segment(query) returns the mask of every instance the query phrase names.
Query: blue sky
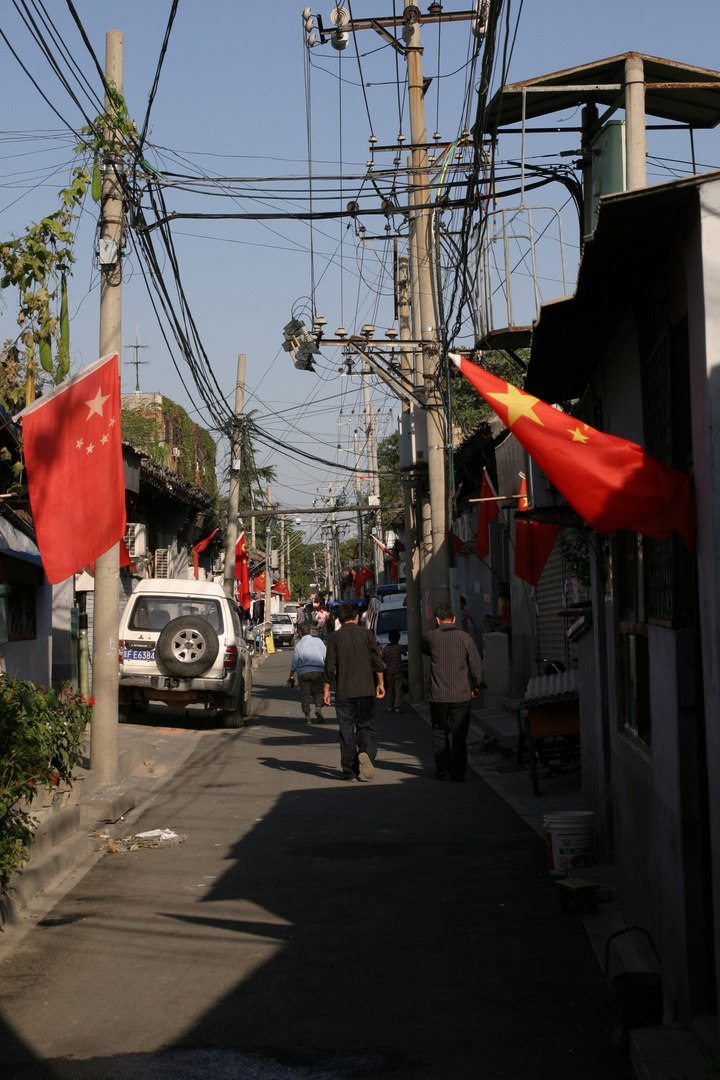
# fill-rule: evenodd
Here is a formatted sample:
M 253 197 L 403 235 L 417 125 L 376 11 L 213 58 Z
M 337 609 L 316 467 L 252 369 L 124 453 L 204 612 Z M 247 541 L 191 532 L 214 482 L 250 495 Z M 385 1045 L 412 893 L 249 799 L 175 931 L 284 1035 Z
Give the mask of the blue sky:
M 147 159 L 161 171 L 225 177 L 302 177 L 308 174 L 307 101 L 311 104 L 313 172 L 334 179 L 316 180 L 317 207 L 338 209 L 356 195 L 365 166 L 371 125 L 380 145 L 394 142 L 400 126 L 409 132 L 406 110 L 399 116 L 396 55 L 370 30 L 358 35 L 359 59 L 352 44 L 342 55 L 327 45 L 313 49 L 308 78 L 300 4 L 283 0 L 262 4 L 181 0 L 150 117 Z M 305 505 L 348 478 L 335 463 L 351 463 L 352 435 L 361 406 L 360 379 L 339 377 L 340 355 L 328 350 L 316 373 L 297 372 L 280 346 L 283 325 L 311 293 L 310 242 L 314 250 L 316 308 L 332 331 L 342 323 L 352 332 L 368 320 L 381 329 L 393 324 L 390 244 L 382 236 L 384 218 L 367 218 L 367 235 L 377 228 L 380 239 L 362 242 L 346 221 L 319 222 L 312 230 L 301 222 L 179 221 L 172 228 L 184 288 L 217 379 L 232 404 L 237 352 L 247 353 L 246 407 L 256 409 L 261 426 L 284 444 L 286 454 L 258 445 L 258 463 L 277 466 L 274 498 L 286 506 Z M 668 0 L 607 0 L 602 6 L 569 0 L 511 4 L 511 26 L 520 15 L 508 73 L 510 82 L 632 50 L 704 67 L 720 66 L 720 6 L 716 0 L 695 0 L 682 8 Z M 8 102 L 0 145 L 0 231 L 5 238 L 56 205 L 56 193 L 68 179 L 75 141 L 0 41 Z M 124 91 L 131 115 L 142 125 L 171 6 L 167 0 L 110 2 L 75 0 L 75 7 L 102 65 L 107 29 L 123 30 L 125 49 Z M 461 129 L 468 88 L 468 23 L 423 29 L 424 71 L 435 78 L 426 97 L 428 131 L 453 140 Z M 141 390 L 160 391 L 183 404 L 201 424 L 208 421 L 194 392 L 188 400 L 150 307 L 139 260 L 131 247 L 124 266 L 123 344 L 134 344 L 136 328 L 149 366 L 140 367 Z M 91 263 L 97 208 L 89 202 L 77 235 L 77 269 L 71 286 L 72 366 L 74 371 L 97 358 L 99 278 Z M 265 184 L 261 198 L 248 199 L 248 188 L 226 188 L 223 200 L 166 189 L 167 206 L 189 211 L 298 208 L 298 180 Z M 6 3 L 1 28 L 57 111 L 76 129 L 84 122 L 12 8 Z M 688 171 L 689 138 L 656 134 L 649 136 L 649 183 Z M 46 4 L 67 48 L 97 89 L 97 75 L 64 3 Z M 696 160 L 707 168 L 720 167 L 720 139 L 717 130 L 695 136 Z M 384 432 L 392 431 L 400 402 L 380 385 L 372 388 Z M 355 18 L 393 13 L 392 0 L 356 0 L 351 9 Z M 538 140 L 527 151 L 538 160 L 569 147 L 567 137 Z M 0 304 L 0 329 L 3 339 L 14 333 L 13 305 L 5 296 Z M 577 228 L 570 212 L 566 222 L 571 276 L 577 265 Z M 135 368 L 124 366 L 123 392 L 135 388 Z M 500 157 L 518 156 L 518 140 L 500 145 Z M 313 452 L 329 464 L 321 465 L 297 457 L 296 450 Z M 476 98 L 470 87 L 470 115 Z M 320 13 L 328 23 L 330 5 Z

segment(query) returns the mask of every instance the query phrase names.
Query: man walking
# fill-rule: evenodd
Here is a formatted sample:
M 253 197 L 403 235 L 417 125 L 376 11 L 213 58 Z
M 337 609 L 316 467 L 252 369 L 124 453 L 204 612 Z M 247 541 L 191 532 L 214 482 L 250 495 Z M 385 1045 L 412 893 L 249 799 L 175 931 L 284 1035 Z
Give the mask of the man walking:
M 341 763 L 344 781 L 357 781 L 360 775 L 369 781 L 374 775 L 374 762 L 377 751 L 373 722 L 376 698 L 381 699 L 385 695 L 382 657 L 375 635 L 370 631 L 358 625 L 359 613 L 357 608 L 344 602 L 339 609 L 340 629 L 331 635 L 328 643 L 325 664 L 324 704 L 330 706 L 330 684 L 336 679 L 335 703 L 339 728 Z
M 324 718 L 321 711 L 325 678 L 324 673 L 326 646 L 322 640 L 311 635 L 312 626 L 309 622 L 304 621 L 297 624 L 296 630 L 299 635 L 299 639 L 294 649 L 288 681 L 288 687 L 294 686 L 294 677 L 296 672 L 301 695 L 301 707 L 307 724 L 313 723 L 310 717 L 312 705 L 315 705 L 315 721 L 323 724 Z
M 467 766 L 467 752 L 466 739 L 469 726 L 472 698 L 478 696 L 482 678 L 482 660 L 470 635 L 456 627 L 452 606 L 442 603 L 434 611 L 437 626 L 423 638 L 422 651 L 430 657 L 430 707 L 433 750 L 435 759 L 436 779 L 463 781 Z

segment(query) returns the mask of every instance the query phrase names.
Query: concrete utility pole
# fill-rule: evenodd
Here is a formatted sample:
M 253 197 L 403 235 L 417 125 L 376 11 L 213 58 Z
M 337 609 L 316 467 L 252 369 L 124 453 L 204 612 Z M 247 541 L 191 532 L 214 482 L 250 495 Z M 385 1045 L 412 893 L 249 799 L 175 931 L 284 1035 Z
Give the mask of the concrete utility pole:
M 358 431 L 356 427 L 353 435 L 355 467 L 354 487 L 355 501 L 359 505 L 361 501 L 360 470 L 360 457 Z M 357 510 L 358 563 L 361 568 L 364 564 L 364 535 L 362 510 Z
M 404 15 L 403 37 L 406 43 L 408 82 L 408 100 L 411 128 L 413 183 L 415 211 L 413 215 L 415 237 L 417 288 L 420 310 L 420 333 L 423 344 L 423 363 L 426 380 L 428 454 L 428 473 L 431 513 L 432 558 L 423 586 L 433 609 L 439 604 L 450 602 L 448 532 L 446 490 L 447 456 L 446 427 L 437 380 L 440 374 L 431 267 L 432 245 L 430 235 L 430 197 L 427 152 L 427 142 L 420 35 L 420 9 L 415 2 L 407 4 Z M 417 12 L 417 17 L 410 14 L 414 8 Z
M 119 569 L 119 543 L 97 559 L 95 565 L 93 671 L 93 694 L 95 701 L 92 729 L 90 765 L 103 784 L 114 784 L 117 780 Z M 123 200 L 116 162 L 112 156 L 105 159 L 100 230 L 101 260 L 99 356 L 117 353 L 119 372 L 122 352 L 121 329 L 122 276 L 121 257 L 124 216 Z M 123 94 L 123 34 L 116 29 L 106 33 L 105 71 L 107 83 Z M 112 104 L 106 97 L 105 110 L 112 113 Z M 110 131 L 105 131 L 108 138 L 114 137 Z
M 244 391 L 246 358 L 245 354 L 238 354 L 235 400 L 235 418 L 231 451 L 231 460 L 227 522 L 224 581 L 224 590 L 231 599 L 235 597 L 235 580 L 234 573 L 239 511 L 240 476 L 242 461 L 242 446 L 240 422 L 244 406 Z
M 370 399 L 369 376 L 369 367 L 366 361 L 362 361 L 362 381 L 364 404 L 368 470 L 371 478 L 372 493 L 368 500 L 372 506 L 373 533 L 382 542 L 382 523 L 377 455 L 377 435 L 373 404 Z M 380 576 L 384 567 L 380 549 L 373 541 L 373 565 L 375 577 L 375 588 L 380 582 Z
M 628 190 L 645 187 L 647 183 L 646 168 L 645 89 L 644 64 L 642 58 L 636 54 L 629 54 L 625 61 L 625 103 L 626 125 L 626 181 Z
M 281 515 L 280 520 L 280 542 L 279 546 L 280 558 L 280 570 L 279 574 L 281 582 L 285 580 L 285 515 Z
M 272 536 L 270 520 L 269 520 L 266 529 L 266 555 L 265 578 L 265 613 L 264 617 L 266 622 L 270 622 L 271 584 L 271 573 Z M 272 486 L 269 482 L 267 485 L 267 504 L 268 510 L 272 510 Z
M 408 686 L 410 703 L 422 702 L 424 695 L 423 663 L 421 650 L 422 632 L 422 620 L 418 531 L 420 523 L 417 511 L 420 498 L 413 498 L 416 490 L 415 481 L 405 479 L 403 483 L 405 534 L 405 555 L 408 652 Z M 401 342 L 411 340 L 409 268 L 407 256 L 400 256 L 398 263 L 398 313 L 400 337 Z M 401 354 L 402 369 L 411 379 L 412 375 L 409 347 L 404 347 Z M 406 402 L 402 408 L 407 412 L 411 408 Z

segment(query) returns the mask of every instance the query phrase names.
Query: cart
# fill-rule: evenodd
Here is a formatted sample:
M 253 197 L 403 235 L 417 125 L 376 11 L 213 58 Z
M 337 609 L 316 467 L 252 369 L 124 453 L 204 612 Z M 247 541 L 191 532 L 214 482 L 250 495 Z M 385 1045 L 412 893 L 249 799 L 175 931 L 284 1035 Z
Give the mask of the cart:
M 549 775 L 578 772 L 581 766 L 580 747 L 579 704 L 577 685 L 577 672 L 567 672 L 559 683 L 556 676 L 532 679 L 525 700 L 516 712 L 519 732 L 518 745 L 518 765 L 522 765 L 526 753 L 533 792 L 537 797 L 540 793 L 538 770 L 541 765 Z

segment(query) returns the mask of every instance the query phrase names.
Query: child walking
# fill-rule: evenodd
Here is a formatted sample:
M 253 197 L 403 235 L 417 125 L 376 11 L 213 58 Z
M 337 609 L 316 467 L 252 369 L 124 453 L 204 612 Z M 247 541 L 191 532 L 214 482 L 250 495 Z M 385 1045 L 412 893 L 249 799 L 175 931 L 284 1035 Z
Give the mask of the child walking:
M 403 695 L 403 677 L 402 656 L 407 653 L 407 646 L 399 645 L 400 635 L 399 630 L 390 630 L 388 634 L 388 644 L 382 649 L 382 655 L 385 666 L 385 682 L 388 712 L 401 713 Z

